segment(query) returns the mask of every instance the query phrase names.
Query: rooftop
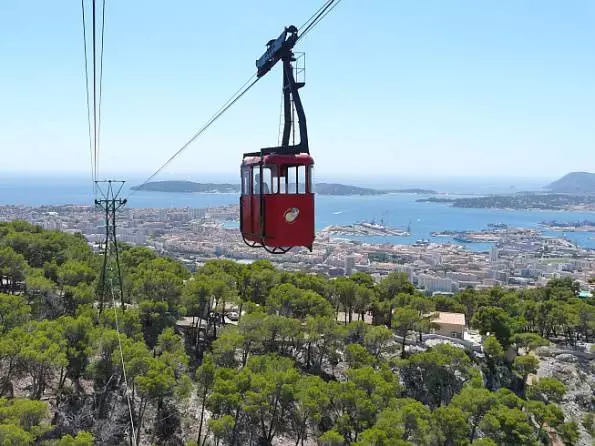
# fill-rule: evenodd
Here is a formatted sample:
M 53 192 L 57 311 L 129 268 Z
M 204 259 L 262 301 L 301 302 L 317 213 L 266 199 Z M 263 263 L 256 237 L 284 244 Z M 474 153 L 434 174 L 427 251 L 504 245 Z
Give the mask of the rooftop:
M 443 324 L 459 325 L 464 326 L 466 325 L 465 314 L 461 313 L 441 312 L 436 312 L 437 316 L 433 321 L 434 323 Z

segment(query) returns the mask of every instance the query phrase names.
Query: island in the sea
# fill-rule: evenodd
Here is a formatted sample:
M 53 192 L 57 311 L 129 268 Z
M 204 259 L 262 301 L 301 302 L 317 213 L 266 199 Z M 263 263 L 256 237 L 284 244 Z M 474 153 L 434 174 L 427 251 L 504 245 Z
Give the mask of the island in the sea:
M 141 191 L 163 192 L 182 193 L 240 193 L 240 184 L 214 183 L 198 183 L 190 181 L 158 181 L 156 182 L 149 182 L 138 186 L 134 186 L 130 189 Z
M 162 192 L 189 193 L 240 193 L 241 188 L 239 184 L 234 184 L 200 183 L 189 181 L 160 181 L 156 182 L 151 182 L 137 186 L 132 187 L 133 190 L 143 191 Z M 381 195 L 391 193 L 402 193 L 432 195 L 438 192 L 426 189 L 400 189 L 384 190 L 332 183 L 317 183 L 315 186 L 315 192 L 320 195 Z
M 520 210 L 563 210 L 586 211 L 595 211 L 595 195 L 578 195 L 535 193 L 519 193 L 512 195 L 493 195 L 480 197 L 462 198 L 451 198 L 431 197 L 416 200 L 420 202 L 447 203 L 454 207 L 465 208 L 490 208 Z

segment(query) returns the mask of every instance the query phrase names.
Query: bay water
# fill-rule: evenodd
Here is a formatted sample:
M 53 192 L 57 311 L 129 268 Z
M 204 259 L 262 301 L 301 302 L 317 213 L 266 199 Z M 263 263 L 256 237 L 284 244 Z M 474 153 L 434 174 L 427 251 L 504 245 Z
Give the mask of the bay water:
M 471 209 L 455 208 L 443 203 L 421 203 L 416 201 L 426 195 L 393 193 L 374 196 L 316 196 L 316 229 L 320 230 L 329 225 L 347 225 L 363 221 L 381 223 L 393 227 L 410 228 L 411 236 L 378 236 L 349 238 L 374 243 L 410 244 L 422 239 L 443 243 L 453 242 L 450 237 L 431 237 L 431 232 L 475 230 L 487 229 L 489 224 L 503 223 L 515 227 L 538 228 L 540 222 L 554 220 L 564 222 L 595 220 L 595 212 L 555 211 L 521 211 L 494 209 Z M 56 179 L 39 181 L 5 178 L 0 180 L 0 205 L 24 205 L 29 206 L 75 204 L 91 204 L 94 198 L 92 187 L 88 182 Z M 194 193 L 133 192 L 126 187 L 122 192 L 122 197 L 128 197 L 127 206 L 133 208 L 204 208 L 239 203 L 238 194 Z M 565 237 L 583 247 L 595 249 L 595 232 L 566 232 Z M 471 250 L 489 250 L 490 244 L 471 243 L 466 246 Z M 561 232 L 545 231 L 545 235 L 562 236 Z

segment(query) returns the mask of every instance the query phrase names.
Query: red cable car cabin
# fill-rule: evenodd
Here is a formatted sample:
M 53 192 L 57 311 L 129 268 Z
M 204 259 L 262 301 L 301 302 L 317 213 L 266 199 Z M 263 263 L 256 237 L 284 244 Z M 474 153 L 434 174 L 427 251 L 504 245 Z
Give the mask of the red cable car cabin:
M 313 158 L 308 154 L 271 154 L 259 156 L 246 155 L 243 160 L 241 169 L 242 179 L 242 192 L 240 207 L 240 225 L 244 241 L 250 246 L 261 246 L 273 253 L 284 253 L 294 246 L 304 246 L 311 250 L 315 236 L 314 225 L 314 194 L 312 188 Z
M 240 200 L 240 227 L 244 241 L 251 247 L 263 247 L 270 253 L 284 253 L 295 246 L 304 246 L 311 250 L 315 236 L 314 215 L 314 195 L 312 187 L 312 171 L 314 162 L 309 153 L 306 120 L 298 89 L 304 86 L 304 82 L 296 82 L 292 64 L 295 60 L 292 49 L 298 38 L 298 30 L 294 25 L 286 28 L 278 38 L 268 42 L 266 52 L 256 62 L 258 78 L 264 75 L 279 61 L 283 61 L 283 78 L 284 122 L 281 146 L 262 149 L 258 152 L 244 154 L 241 167 L 242 193 Z M 293 124 L 292 107 L 295 109 L 298 119 L 300 142 L 292 145 L 288 144 Z

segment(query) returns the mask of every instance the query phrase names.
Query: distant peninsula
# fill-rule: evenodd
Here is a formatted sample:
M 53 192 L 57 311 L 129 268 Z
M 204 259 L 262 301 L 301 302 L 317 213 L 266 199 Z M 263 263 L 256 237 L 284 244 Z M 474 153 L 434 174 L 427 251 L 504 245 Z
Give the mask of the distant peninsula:
M 151 182 L 138 186 L 133 186 L 132 189 L 139 191 L 164 192 L 181 193 L 240 193 L 240 184 L 234 184 L 200 183 L 189 181 L 160 181 L 158 182 Z M 419 189 L 415 188 L 407 189 L 382 190 L 334 183 L 316 183 L 315 188 L 316 194 L 323 195 L 345 196 L 354 195 L 363 196 L 378 195 L 382 195 L 390 193 L 403 193 L 433 195 L 438 192 L 427 189 Z
M 134 186 L 130 189 L 141 191 L 166 192 L 179 193 L 240 193 L 240 185 L 232 184 L 198 183 L 190 181 L 159 181 L 157 182 L 151 182 L 138 186 Z
M 544 188 L 554 193 L 585 194 L 595 194 L 595 173 L 583 172 L 572 172 L 553 182 L 546 186 Z
M 526 193 L 521 193 L 512 195 L 494 195 L 481 197 L 463 198 L 445 198 L 431 197 L 417 200 L 418 202 L 449 203 L 452 207 L 465 208 L 488 208 L 522 210 L 566 210 L 595 211 L 595 196 L 562 194 Z

